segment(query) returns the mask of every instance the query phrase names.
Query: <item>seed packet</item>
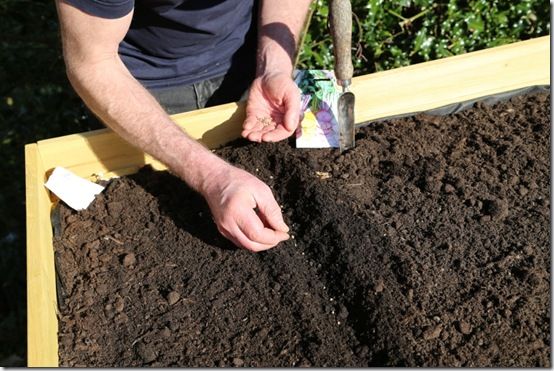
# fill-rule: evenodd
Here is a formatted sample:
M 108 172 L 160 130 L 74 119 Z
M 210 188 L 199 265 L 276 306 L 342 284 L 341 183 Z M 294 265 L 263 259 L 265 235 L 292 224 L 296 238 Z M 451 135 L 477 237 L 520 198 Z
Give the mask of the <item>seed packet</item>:
M 295 81 L 301 91 L 301 111 L 303 114 L 301 122 L 296 131 L 296 144 L 297 148 L 339 148 L 339 128 L 337 118 L 337 104 L 340 93 L 333 71 L 325 70 L 300 70 L 296 72 Z

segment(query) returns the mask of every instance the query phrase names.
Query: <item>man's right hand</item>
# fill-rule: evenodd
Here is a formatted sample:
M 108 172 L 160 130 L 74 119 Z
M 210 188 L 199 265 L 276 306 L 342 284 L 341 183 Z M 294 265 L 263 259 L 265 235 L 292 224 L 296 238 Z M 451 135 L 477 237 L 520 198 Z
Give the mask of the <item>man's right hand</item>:
M 216 223 L 222 234 L 238 245 L 253 251 L 267 250 L 288 238 L 288 228 L 283 220 L 281 211 L 268 186 L 252 175 L 223 161 L 189 136 L 173 122 L 163 109 L 141 84 L 133 78 L 118 55 L 118 48 L 131 24 L 132 12 L 118 19 L 106 19 L 92 16 L 61 0 L 57 0 L 67 72 L 71 83 L 90 109 L 105 123 L 125 140 L 161 161 L 207 199 Z
M 236 245 L 255 252 L 266 250 L 289 238 L 288 233 L 289 229 L 284 221 L 280 207 L 274 198 L 270 188 L 256 177 L 245 171 L 225 163 L 218 168 L 214 176 L 209 178 L 200 191 L 207 201 L 212 212 L 213 217 L 219 231 Z

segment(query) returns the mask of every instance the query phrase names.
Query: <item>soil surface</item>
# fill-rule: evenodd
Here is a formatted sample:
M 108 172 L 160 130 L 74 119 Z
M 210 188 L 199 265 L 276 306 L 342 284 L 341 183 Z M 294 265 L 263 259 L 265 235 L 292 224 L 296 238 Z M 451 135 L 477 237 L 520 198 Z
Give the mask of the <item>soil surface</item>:
M 289 141 L 275 144 L 252 144 L 239 140 L 216 152 L 231 162 L 257 175 L 272 187 L 295 237 L 269 251 L 256 254 L 237 249 L 218 234 L 205 202 L 172 174 L 145 169 L 132 176 L 113 180 L 88 209 L 77 213 L 62 205 L 59 209 L 61 224 L 55 229 L 55 245 L 59 283 L 59 354 L 61 366 L 478 366 L 550 366 L 550 156 L 550 94 L 534 94 L 489 107 L 483 106 L 445 117 L 424 115 L 377 123 L 358 130 L 356 148 L 342 155 L 336 150 L 298 150 Z

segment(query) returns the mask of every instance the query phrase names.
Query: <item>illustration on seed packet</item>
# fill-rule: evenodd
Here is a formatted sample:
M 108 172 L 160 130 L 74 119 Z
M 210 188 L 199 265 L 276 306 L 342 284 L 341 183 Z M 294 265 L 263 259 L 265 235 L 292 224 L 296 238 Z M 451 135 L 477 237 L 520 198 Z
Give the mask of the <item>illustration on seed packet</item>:
M 335 148 L 339 148 L 339 128 L 337 118 L 337 102 L 340 94 L 333 71 L 325 70 L 301 70 L 296 72 L 295 81 L 301 91 L 301 110 L 303 113 L 303 118 L 296 132 L 296 144 L 297 148 L 327 148 L 331 147 Z

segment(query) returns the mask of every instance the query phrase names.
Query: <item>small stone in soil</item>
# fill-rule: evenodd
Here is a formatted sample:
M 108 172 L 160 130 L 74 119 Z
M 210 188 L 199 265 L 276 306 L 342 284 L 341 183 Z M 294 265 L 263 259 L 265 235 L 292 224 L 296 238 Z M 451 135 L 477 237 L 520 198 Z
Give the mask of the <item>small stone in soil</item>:
M 377 293 L 379 293 L 383 291 L 385 287 L 384 284 L 383 280 L 379 280 L 377 284 L 375 285 L 374 290 Z
M 148 345 L 142 342 L 137 345 L 137 353 L 139 356 L 143 361 L 143 362 L 148 363 L 152 362 L 156 359 L 156 355 L 154 350 Z
M 348 312 L 347 308 L 345 306 L 341 306 L 339 310 L 338 317 L 344 320 L 345 319 L 347 318 L 349 313 Z
M 523 196 L 527 195 L 529 191 L 526 187 L 523 186 L 519 188 L 519 193 L 522 197 Z
M 171 291 L 167 296 L 167 300 L 169 305 L 173 305 L 174 304 L 179 300 L 180 296 L 180 294 L 179 293 L 175 291 Z
M 169 338 L 171 335 L 171 331 L 168 327 L 164 327 L 159 333 L 161 337 L 165 338 Z
M 426 340 L 431 340 L 439 337 L 441 333 L 442 329 L 442 326 L 440 325 L 436 325 L 438 326 L 430 327 L 426 330 L 423 333 L 423 338 Z
M 305 368 L 312 367 L 312 364 L 308 360 L 304 358 L 305 359 L 300 360 L 300 362 L 296 365 L 301 368 Z
M 169 323 L 169 326 L 170 330 L 174 332 L 178 330 L 179 328 L 180 327 L 178 322 L 177 321 L 173 321 Z
M 485 223 L 490 221 L 491 220 L 491 216 L 489 215 L 483 215 L 482 217 L 481 215 L 480 221 L 481 223 Z
M 124 307 L 124 302 L 123 298 L 119 297 L 116 300 L 115 304 L 114 306 L 116 311 L 119 312 L 123 311 Z
M 124 267 L 128 267 L 127 268 L 132 266 L 135 265 L 136 261 L 136 258 L 134 253 L 127 253 L 123 259 L 123 263 Z
M 460 332 L 467 335 L 468 334 L 470 334 L 472 329 L 470 324 L 463 320 L 459 322 L 459 328 Z
M 455 187 L 452 185 L 447 183 L 444 187 L 444 191 L 447 193 L 453 193 L 455 191 Z
M 244 365 L 244 361 L 240 358 L 234 358 L 233 361 L 233 365 L 237 367 L 240 367 Z

